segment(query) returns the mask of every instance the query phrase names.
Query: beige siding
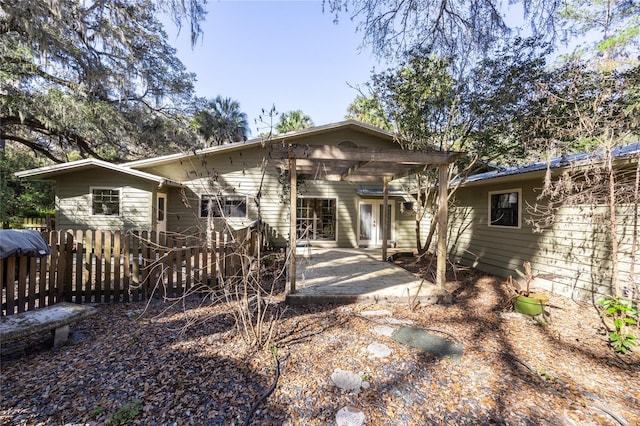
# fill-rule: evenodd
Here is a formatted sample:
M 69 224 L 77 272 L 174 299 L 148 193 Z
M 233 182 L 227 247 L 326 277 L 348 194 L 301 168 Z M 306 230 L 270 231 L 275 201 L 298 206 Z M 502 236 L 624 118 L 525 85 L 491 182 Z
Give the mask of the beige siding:
M 247 196 L 247 207 L 248 213 L 246 218 L 229 218 L 228 225 L 234 228 L 244 227 L 261 217 L 272 229 L 271 239 L 275 245 L 285 245 L 289 237 L 289 196 L 283 197 L 280 173 L 275 161 L 269 159 L 269 150 L 258 146 L 254 146 L 243 150 L 237 150 L 186 159 L 173 163 L 144 168 L 143 171 L 177 180 L 186 184 L 187 188 L 170 190 L 168 196 L 168 218 L 167 229 L 180 232 L 206 232 L 208 220 L 199 217 L 200 195 L 223 193 Z M 307 181 L 299 182 L 298 195 L 307 197 L 336 198 L 338 207 L 337 240 L 333 242 L 314 242 L 318 246 L 357 247 L 358 201 L 362 198 L 355 192 L 361 188 L 382 189 L 382 183 L 363 183 Z M 325 134 L 288 141 L 292 143 L 323 144 L 335 145 L 347 141 L 354 142 L 358 147 L 397 148 L 394 143 L 352 130 L 341 130 Z M 405 236 L 410 235 L 409 248 L 414 245 L 414 219 L 400 214 L 398 201 L 396 204 L 396 241 L 400 236 L 407 247 Z M 226 224 L 220 220 L 214 220 L 213 230 L 223 230 Z M 258 209 L 257 193 L 261 194 Z M 400 189 L 400 184 L 390 186 Z
M 555 224 L 541 233 L 534 233 L 532 227 L 525 222 L 533 217 L 525 206 L 522 213 L 523 220 L 522 229 L 488 227 L 488 192 L 522 188 L 524 206 L 535 204 L 535 188 L 542 186 L 540 180 L 528 180 L 517 183 L 491 184 L 481 185 L 460 189 L 456 196 L 456 207 L 452 210 L 449 222 L 449 250 L 455 260 L 501 276 L 517 276 L 514 269 L 521 268 L 524 261 L 530 260 L 536 278 L 536 285 L 568 296 L 583 299 L 610 293 L 611 279 L 610 242 L 606 240 L 606 233 L 600 232 L 596 223 L 598 215 L 603 213 L 603 208 L 592 212 L 586 207 L 564 208 L 557 212 Z M 631 227 L 630 223 L 620 229 L 621 250 L 620 265 L 622 278 L 628 279 L 631 260 Z M 620 215 L 620 219 L 629 219 L 628 215 Z
M 83 228 L 96 229 L 125 230 L 132 229 L 147 230 L 151 229 L 152 211 L 151 205 L 152 201 L 151 196 L 153 189 L 156 184 L 119 173 L 97 170 L 69 173 L 59 177 L 56 181 L 56 228 L 61 229 L 78 229 Z M 91 205 L 91 187 L 110 188 L 119 189 L 121 194 L 120 216 L 93 215 Z

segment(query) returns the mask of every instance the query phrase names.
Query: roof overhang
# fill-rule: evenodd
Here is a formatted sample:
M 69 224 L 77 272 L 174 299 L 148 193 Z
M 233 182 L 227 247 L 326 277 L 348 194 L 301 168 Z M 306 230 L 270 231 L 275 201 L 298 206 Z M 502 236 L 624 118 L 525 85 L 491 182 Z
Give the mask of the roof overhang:
M 449 164 L 459 157 L 463 153 L 455 152 L 433 151 L 415 151 L 396 149 L 351 148 L 327 145 L 303 145 L 282 143 L 271 145 L 271 156 L 283 170 L 289 170 L 294 159 L 298 177 L 309 180 L 368 182 L 390 181 L 423 171 L 429 167 Z
M 128 162 L 123 164 L 124 167 L 135 168 L 140 168 L 156 166 L 176 161 L 184 160 L 190 157 L 197 156 L 215 155 L 233 151 L 242 150 L 257 146 L 264 147 L 273 144 L 281 144 L 307 137 L 316 136 L 340 130 L 350 129 L 381 138 L 390 141 L 394 141 L 394 134 L 371 125 L 354 120 L 348 120 L 340 122 L 290 132 L 283 134 L 275 134 L 253 139 L 247 141 L 235 142 L 192 151 L 139 160 Z
M 27 170 L 14 173 L 17 178 L 34 178 L 48 180 L 56 179 L 55 178 L 72 172 L 85 171 L 96 169 L 100 169 L 107 170 L 127 175 L 156 183 L 161 186 L 163 185 L 181 187 L 181 183 L 164 177 L 148 173 L 96 159 L 85 159 Z

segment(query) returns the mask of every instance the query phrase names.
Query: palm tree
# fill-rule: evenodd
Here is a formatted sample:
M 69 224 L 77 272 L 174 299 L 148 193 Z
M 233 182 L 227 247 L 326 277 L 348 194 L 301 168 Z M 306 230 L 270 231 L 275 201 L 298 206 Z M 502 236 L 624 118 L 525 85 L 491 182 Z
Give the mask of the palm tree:
M 300 110 L 296 110 L 281 114 L 279 122 L 276 126 L 276 131 L 281 134 L 293 131 L 309 128 L 315 126 L 310 116 L 305 114 Z
M 379 100 L 373 96 L 367 97 L 360 95 L 349 105 L 345 119 L 352 119 L 360 121 L 364 123 L 370 124 L 388 131 L 393 131 L 393 125 L 389 122 L 385 116 L 384 110 Z
M 250 130 L 246 113 L 240 111 L 240 106 L 238 102 L 229 98 L 224 98 L 218 96 L 214 99 L 209 100 L 204 108 L 196 112 L 192 119 L 192 125 L 196 130 L 205 140 L 205 146 L 221 145 L 225 143 L 247 140 Z

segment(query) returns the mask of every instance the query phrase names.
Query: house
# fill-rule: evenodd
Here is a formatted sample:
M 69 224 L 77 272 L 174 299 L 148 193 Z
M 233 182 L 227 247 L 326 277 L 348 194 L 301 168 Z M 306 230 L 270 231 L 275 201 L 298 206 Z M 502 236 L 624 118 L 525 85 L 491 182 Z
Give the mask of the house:
M 149 158 L 118 165 L 94 159 L 87 159 L 19 172 L 18 177 L 54 180 L 56 189 L 56 228 L 61 229 L 129 229 L 192 234 L 223 230 L 227 226 L 237 229 L 246 227 L 259 219 L 269 226 L 273 246 L 286 246 L 291 231 L 290 216 L 295 215 L 297 239 L 307 241 L 318 247 L 380 247 L 385 239 L 392 245 L 412 247 L 415 240 L 415 216 L 404 210 L 410 198 L 405 191 L 413 173 L 429 164 L 445 165 L 455 157 L 447 153 L 419 153 L 402 150 L 391 133 L 357 121 L 350 120 L 275 136 L 269 140 L 259 139 L 222 145 L 196 151 Z M 292 184 L 290 170 L 293 163 L 295 168 L 296 209 L 289 209 Z M 386 236 L 382 227 L 387 222 Z M 387 207 L 386 218 L 384 212 L 385 199 Z
M 456 261 L 496 275 L 517 277 L 515 268 L 522 270 L 523 261 L 530 261 L 533 268 L 534 286 L 577 299 L 589 299 L 611 294 L 612 271 L 611 246 L 607 232 L 603 232 L 603 221 L 608 216 L 608 207 L 601 205 L 595 207 L 587 203 L 570 206 L 564 205 L 554 210 L 554 220 L 540 232 L 535 232 L 532 220 L 539 219 L 540 210 L 536 211 L 536 205 L 540 206 L 539 196 L 548 168 L 554 178 L 570 170 L 579 170 L 598 160 L 596 155 L 578 154 L 520 167 L 505 168 L 471 176 L 456 192 L 449 218 L 449 255 Z M 640 248 L 633 246 L 633 234 L 637 235 L 638 202 L 617 206 L 620 279 L 624 291 L 632 292 L 632 283 L 640 280 L 639 272 Z M 637 172 L 640 142 L 614 149 L 615 166 L 620 178 L 623 172 L 633 181 Z M 631 266 L 635 260 L 635 273 Z

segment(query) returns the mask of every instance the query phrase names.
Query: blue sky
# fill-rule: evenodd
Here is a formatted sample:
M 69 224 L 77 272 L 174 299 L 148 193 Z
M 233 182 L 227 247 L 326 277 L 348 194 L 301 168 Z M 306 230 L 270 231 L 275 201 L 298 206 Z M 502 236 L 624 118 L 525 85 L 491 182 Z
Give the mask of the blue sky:
M 197 74 L 196 95 L 211 98 L 219 95 L 239 101 L 241 110 L 248 115 L 253 137 L 257 134 L 255 121 L 263 108 L 267 111 L 273 104 L 280 113 L 299 109 L 311 117 L 317 126 L 343 120 L 348 106 L 358 94 L 355 88 L 348 87 L 361 85 L 369 80 L 373 67 L 378 73 L 387 67 L 375 59 L 370 49 L 361 49 L 362 35 L 356 32 L 356 25 L 345 16 L 341 16 L 338 24 L 334 24 L 332 14 L 322 11 L 322 2 L 318 0 L 280 1 L 212 1 L 208 5 L 208 14 L 203 26 L 204 33 L 192 49 L 187 28 L 176 38 L 175 27 L 168 25 L 169 41 L 178 51 L 178 56 L 188 70 Z

